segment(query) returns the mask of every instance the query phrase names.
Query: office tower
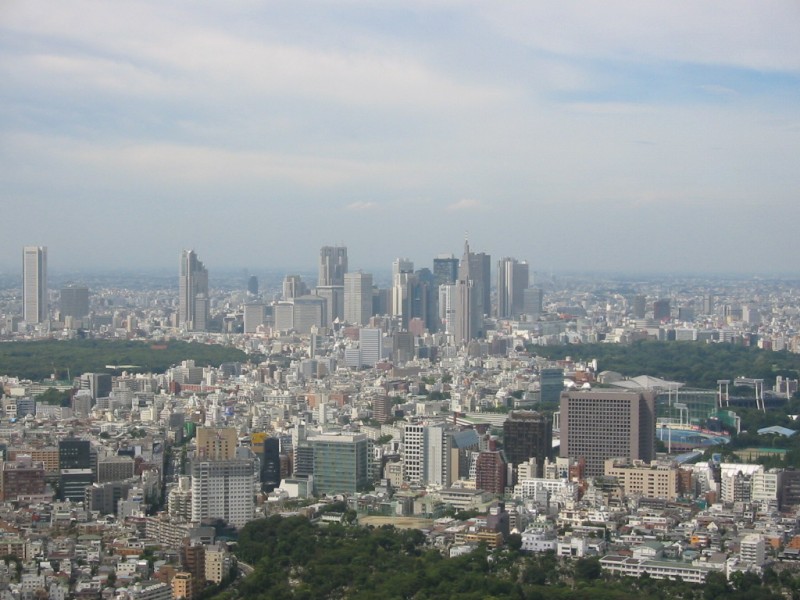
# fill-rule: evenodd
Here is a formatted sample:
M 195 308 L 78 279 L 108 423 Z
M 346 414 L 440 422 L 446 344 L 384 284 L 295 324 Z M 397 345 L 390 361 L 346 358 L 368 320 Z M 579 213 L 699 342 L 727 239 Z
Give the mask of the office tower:
M 435 282 L 437 286 L 444 285 L 454 285 L 458 277 L 459 260 L 454 255 L 440 255 L 433 260 L 433 274 L 435 278 Z
M 711 293 L 703 297 L 703 315 L 712 315 L 714 308 L 714 297 Z
M 670 299 L 662 299 L 654 302 L 653 306 L 654 314 L 653 318 L 657 321 L 669 320 L 671 318 Z
M 207 329 L 208 315 L 208 272 L 193 250 L 184 250 L 181 255 L 179 274 L 179 325 L 190 331 L 203 331 Z
M 47 272 L 47 248 L 40 246 L 25 246 L 23 252 L 23 320 L 29 324 L 39 324 L 45 322 L 48 317 Z
M 337 285 L 335 286 L 317 286 L 314 292 L 319 298 L 324 298 L 326 302 L 326 317 L 325 321 L 330 327 L 338 319 L 339 323 L 344 320 L 344 285 Z
M 633 297 L 632 304 L 632 316 L 637 319 L 644 319 L 646 312 L 646 296 L 642 294 L 638 294 Z
M 361 366 L 373 367 L 382 359 L 383 349 L 383 334 L 381 329 L 377 328 L 361 328 L 359 331 L 359 343 L 361 359 L 360 358 Z
M 655 424 L 654 395 L 648 392 L 632 392 L 594 391 L 562 392 L 560 404 L 560 434 L 561 438 L 560 457 L 567 458 L 584 459 L 586 463 L 586 475 L 591 477 L 604 475 L 604 460 L 611 458 L 622 458 L 651 462 L 655 455 Z
M 552 424 L 546 416 L 534 411 L 512 411 L 509 418 L 503 423 L 503 444 L 506 458 L 514 467 L 532 458 L 536 458 L 536 477 L 543 477 L 543 462 L 552 455 Z
M 409 274 L 413 273 L 414 269 L 413 261 L 407 258 L 396 258 L 392 264 L 392 274 L 393 282 L 395 281 L 397 276 L 404 273 Z
M 345 273 L 344 278 L 344 320 L 348 323 L 356 325 L 366 325 L 369 321 L 372 315 L 372 309 L 373 295 L 372 290 L 373 280 L 372 275 L 360 271 L 352 273 Z
M 296 332 L 304 334 L 311 332 L 312 328 L 319 328 L 328 325 L 327 320 L 326 300 L 322 297 L 311 295 L 305 295 L 301 297 L 297 297 L 292 300 L 293 310 L 293 328 Z
M 457 345 L 464 345 L 473 339 L 482 335 L 482 327 L 483 319 L 481 291 L 482 282 L 476 282 L 472 271 L 478 264 L 482 264 L 482 260 L 475 260 L 475 255 L 470 252 L 468 242 L 465 242 L 464 254 L 459 266 L 458 280 L 455 285 L 455 313 L 454 340 Z
M 94 474 L 92 468 L 92 453 L 89 441 L 72 438 L 68 438 L 59 441 L 58 447 L 59 459 L 59 482 L 60 498 L 79 502 L 84 500 L 84 492 L 86 487 L 94 483 Z
M 313 465 L 314 493 L 318 495 L 353 494 L 364 489 L 369 484 L 369 441 L 365 434 L 326 434 L 310 437 L 308 441 L 313 450 Z
M 564 372 L 563 368 L 541 368 L 539 371 L 540 395 L 540 402 L 552 404 L 559 402 L 561 393 L 564 387 Z
M 244 305 L 243 325 L 244 333 L 255 333 L 259 326 L 263 325 L 265 321 L 265 305 L 262 303 L 249 303 Z
M 90 441 L 71 438 L 59 440 L 58 448 L 59 454 L 59 469 L 91 469 L 91 450 Z
M 507 465 L 501 451 L 483 451 L 479 453 L 476 464 L 476 488 L 497 495 L 502 495 L 505 493 L 507 474 Z
M 523 291 L 523 314 L 537 320 L 543 311 L 543 290 L 538 287 L 530 287 Z
M 410 318 L 418 318 L 422 319 L 428 331 L 434 333 L 439 330 L 438 305 L 439 298 L 438 287 L 434 274 L 428 268 L 423 268 L 415 272 L 415 276 L 416 280 L 410 291 L 409 306 L 410 304 Z
M 207 520 L 221 519 L 239 529 L 254 517 L 254 464 L 252 459 L 210 460 L 199 458 L 192 462 L 191 470 L 192 480 L 192 500 L 191 520 L 197 523 Z
M 278 438 L 274 437 L 269 437 L 264 440 L 263 445 L 263 451 L 261 454 L 261 476 L 262 490 L 268 493 L 280 486 L 281 477 L 280 460 L 280 442 Z
M 320 255 L 318 286 L 344 285 L 344 276 L 348 271 L 347 247 L 334 247 L 326 246 L 321 248 Z
M 201 427 L 197 429 L 196 440 L 197 455 L 200 459 L 207 460 L 230 460 L 235 457 L 238 440 L 236 429 L 232 427 L 226 428 Z
M 247 293 L 253 296 L 257 296 L 259 292 L 259 283 L 258 278 L 254 275 L 249 277 L 247 284 Z
M 286 275 L 283 282 L 283 291 L 282 296 L 284 300 L 290 300 L 308 294 L 308 289 L 300 275 Z
M 449 335 L 454 335 L 455 331 L 456 305 L 455 299 L 456 297 L 456 286 L 454 285 L 443 285 L 439 286 L 438 291 L 439 300 L 438 305 L 438 317 L 440 322 L 439 329 Z
M 502 318 L 512 318 L 522 314 L 524 306 L 523 292 L 528 288 L 529 280 L 529 268 L 527 262 L 520 262 L 513 258 L 503 258 L 498 262 L 497 279 L 497 317 Z
M 96 402 L 98 398 L 107 398 L 112 390 L 112 378 L 110 374 L 104 373 L 83 373 L 80 377 L 80 390 L 88 390 L 91 395 L 92 400 Z
M 470 253 L 469 257 L 470 263 L 470 274 L 474 283 L 476 290 L 477 305 L 476 309 L 482 322 L 483 316 L 491 313 L 491 259 L 490 255 L 483 253 Z
M 87 287 L 74 284 L 69 284 L 60 290 L 60 306 L 61 320 L 63 321 L 65 317 L 69 317 L 81 319 L 89 315 L 89 291 Z

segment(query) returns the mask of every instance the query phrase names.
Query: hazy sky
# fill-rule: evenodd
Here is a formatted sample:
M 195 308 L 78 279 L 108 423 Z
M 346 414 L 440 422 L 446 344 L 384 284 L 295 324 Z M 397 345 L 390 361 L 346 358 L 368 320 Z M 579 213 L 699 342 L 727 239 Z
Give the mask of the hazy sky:
M 346 243 L 352 268 L 389 268 L 392 258 L 403 255 L 426 267 L 437 253 L 461 251 L 466 231 L 475 250 L 529 260 L 534 270 L 699 271 L 800 272 L 800 2 L 791 1 L 486 1 L 178 1 L 0 0 L 0 267 L 20 271 L 23 244 L 47 245 L 51 269 L 176 266 L 180 249 L 193 246 L 210 270 L 233 267 L 314 267 L 320 245 Z

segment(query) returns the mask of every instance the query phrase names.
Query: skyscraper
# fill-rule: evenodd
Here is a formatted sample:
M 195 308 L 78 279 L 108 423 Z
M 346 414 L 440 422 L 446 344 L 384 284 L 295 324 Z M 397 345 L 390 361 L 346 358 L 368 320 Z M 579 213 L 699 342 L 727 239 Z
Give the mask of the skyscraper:
M 89 292 L 88 287 L 74 284 L 68 284 L 60 290 L 60 311 L 62 320 L 66 317 L 72 317 L 77 319 L 81 319 L 89 315 Z
M 458 270 L 459 262 L 457 258 L 452 255 L 441 255 L 433 259 L 433 273 L 436 280 L 435 282 L 437 286 L 442 285 L 450 285 L 454 284 L 458 276 Z
M 369 482 L 369 442 L 365 434 L 323 434 L 308 439 L 313 451 L 313 462 L 314 492 L 318 495 L 326 494 L 330 495 L 343 493 L 354 494 L 366 487 Z
M 47 248 L 42 246 L 25 246 L 23 252 L 23 318 L 26 323 L 33 324 L 43 323 L 48 317 L 47 288 Z
M 611 458 L 625 458 L 632 460 L 652 461 L 655 455 L 655 422 L 654 395 L 648 392 L 634 392 L 588 391 L 562 393 L 560 403 L 560 456 L 586 460 L 586 476 L 600 476 L 604 474 L 604 460 Z
M 529 270 L 527 262 L 520 262 L 513 258 L 503 258 L 498 262 L 497 279 L 497 316 L 501 318 L 509 318 L 518 316 L 523 312 L 524 304 L 523 294 L 529 283 Z
M 481 294 L 479 287 L 482 283 L 474 281 L 473 268 L 481 262 L 474 259 L 475 255 L 470 252 L 468 242 L 465 242 L 465 249 L 459 268 L 458 280 L 455 285 L 455 311 L 454 338 L 455 343 L 459 345 L 467 343 L 481 334 L 483 318 Z
M 344 317 L 346 322 L 358 325 L 367 325 L 372 314 L 372 288 L 373 282 L 372 275 L 359 271 L 357 272 L 344 274 Z
M 347 248 L 342 246 L 323 246 L 320 251 L 320 256 L 318 286 L 344 285 L 344 276 L 348 271 L 348 267 Z
M 552 424 L 548 418 L 539 413 L 531 411 L 512 411 L 509 418 L 503 424 L 505 454 L 508 462 L 516 466 L 532 458 L 536 458 L 537 468 L 537 477 L 543 477 L 543 464 L 545 459 L 550 457 L 552 450 Z
M 485 253 L 470 253 L 470 271 L 473 282 L 477 292 L 477 311 L 482 323 L 483 316 L 491 313 L 491 256 Z
M 183 250 L 181 257 L 179 275 L 179 324 L 191 331 L 203 331 L 207 330 L 208 314 L 208 272 L 193 250 Z

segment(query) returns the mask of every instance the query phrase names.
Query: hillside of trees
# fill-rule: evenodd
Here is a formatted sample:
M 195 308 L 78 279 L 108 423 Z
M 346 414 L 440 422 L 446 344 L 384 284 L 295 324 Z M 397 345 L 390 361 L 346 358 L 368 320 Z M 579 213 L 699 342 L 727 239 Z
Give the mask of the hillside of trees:
M 375 528 L 347 527 L 340 525 L 315 525 L 303 517 L 273 516 L 248 523 L 240 533 L 237 552 L 239 559 L 255 567 L 255 571 L 235 586 L 216 596 L 220 600 L 243 598 L 250 600 L 320 599 L 333 598 L 358 600 L 411 598 L 432 600 L 457 598 L 467 600 L 534 598 L 538 600 L 643 600 L 671 598 L 705 600 L 727 599 L 770 600 L 782 598 L 781 592 L 800 588 L 800 580 L 768 571 L 763 581 L 754 575 L 738 576 L 729 584 L 723 574 L 714 574 L 704 586 L 675 581 L 658 581 L 645 577 L 638 579 L 604 577 L 597 558 L 558 560 L 553 553 L 529 555 L 520 552 L 521 537 L 512 534 L 507 548 L 493 551 L 481 546 L 469 554 L 454 558 L 445 558 L 439 551 L 426 546 L 424 533 L 416 530 L 397 530 L 390 526 Z
M 599 371 L 616 371 L 626 376 L 649 375 L 686 383 L 690 387 L 715 390 L 717 379 L 733 379 L 740 376 L 765 379 L 765 384 L 772 386 L 778 374 L 796 379 L 800 373 L 800 355 L 784 351 L 776 352 L 724 343 L 716 343 L 639 341 L 630 345 L 616 344 L 572 344 L 565 346 L 529 346 L 529 351 L 540 356 L 556 360 L 569 356 L 576 360 L 586 360 L 597 359 Z
M 73 377 L 86 372 L 109 372 L 105 365 L 137 365 L 137 369 L 126 369 L 130 371 L 162 373 L 172 366 L 184 360 L 194 360 L 199 365 L 218 365 L 224 362 L 247 362 L 248 356 L 240 350 L 224 346 L 176 341 L 155 345 L 147 342 L 119 340 L 46 340 L 42 341 L 0 343 L 0 374 L 40 381 L 55 373 L 57 379 L 66 379 L 68 374 Z

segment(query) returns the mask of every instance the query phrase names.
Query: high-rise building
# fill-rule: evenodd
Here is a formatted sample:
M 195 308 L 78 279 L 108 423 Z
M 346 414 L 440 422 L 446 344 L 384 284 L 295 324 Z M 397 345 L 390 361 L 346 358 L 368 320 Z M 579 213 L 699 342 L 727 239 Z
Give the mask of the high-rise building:
M 344 276 L 348 271 L 348 267 L 347 248 L 342 246 L 326 246 L 321 248 L 320 255 L 318 286 L 344 285 Z
M 23 252 L 23 318 L 26 323 L 37 324 L 45 322 L 48 317 L 47 270 L 47 248 L 40 246 L 25 246 Z
M 513 258 L 503 258 L 498 262 L 497 279 L 497 317 L 502 318 L 511 318 L 522 314 L 524 307 L 523 291 L 529 287 L 529 268 L 527 262 L 520 262 Z
M 247 284 L 247 290 L 249 295 L 257 296 L 259 292 L 259 282 L 257 276 L 253 275 L 249 277 Z
M 372 315 L 372 291 L 373 279 L 371 274 L 359 272 L 347 273 L 344 276 L 344 317 L 346 322 L 356 325 L 367 325 Z
M 107 398 L 112 390 L 112 378 L 110 374 L 104 373 L 83 373 L 80 377 L 80 389 L 84 390 L 88 390 L 91 395 L 92 400 L 96 402 L 98 398 Z
M 564 372 L 563 368 L 553 367 L 541 368 L 539 371 L 540 397 L 540 402 L 550 404 L 560 402 L 560 395 L 564 388 Z
M 286 275 L 283 282 L 283 291 L 282 295 L 284 300 L 289 300 L 303 296 L 309 293 L 306 285 L 303 281 L 301 275 Z
M 671 316 L 670 299 L 662 299 L 654 302 L 653 307 L 654 312 L 653 316 L 654 320 L 659 321 L 669 320 Z
M 455 285 L 455 309 L 454 340 L 457 345 L 466 344 L 474 338 L 482 336 L 482 327 L 483 319 L 481 286 L 483 282 L 476 281 L 472 268 L 482 264 L 482 260 L 476 260 L 474 254 L 470 252 L 468 242 L 465 242 L 464 254 L 460 263 L 458 278 Z
M 235 457 L 238 440 L 236 429 L 232 427 L 223 428 L 207 427 L 201 427 L 197 429 L 196 440 L 197 455 L 200 459 L 207 460 L 230 460 Z
M 535 319 L 539 318 L 543 311 L 543 290 L 539 287 L 530 287 L 523 291 L 523 313 Z
M 198 459 L 192 462 L 191 472 L 192 478 L 192 503 L 191 520 L 198 523 L 205 520 L 222 519 L 231 525 L 241 528 L 254 517 L 254 462 L 250 459 L 216 460 Z
M 340 321 L 344 320 L 344 285 L 338 285 L 334 286 L 317 286 L 314 292 L 316 296 L 326 299 L 326 317 L 325 321 L 330 327 L 337 319 Z
M 77 319 L 81 319 L 89 315 L 89 291 L 87 287 L 75 284 L 69 284 L 60 290 L 60 311 L 62 320 L 66 317 L 72 317 Z
M 360 361 L 362 366 L 374 367 L 382 359 L 383 349 L 383 334 L 381 329 L 377 328 L 361 328 L 359 331 L 359 344 L 361 359 Z
M 482 322 L 484 315 L 491 314 L 491 256 L 485 253 L 470 253 L 470 273 L 477 291 L 477 311 Z
M 266 312 L 265 311 L 265 304 L 258 302 L 256 303 L 248 303 L 244 305 L 243 323 L 244 329 L 244 333 L 255 333 L 258 327 L 264 324 Z
M 193 250 L 184 250 L 181 255 L 179 274 L 179 324 L 191 331 L 206 331 L 209 317 L 208 295 L 209 291 L 208 284 L 208 272 Z
M 344 493 L 353 494 L 365 488 L 369 481 L 369 441 L 365 434 L 325 434 L 309 438 L 308 442 L 313 449 L 313 464 L 314 492 L 318 495 L 326 494 L 331 495 Z
M 498 451 L 483 451 L 479 453 L 476 463 L 476 488 L 497 495 L 503 495 L 505 491 L 507 476 L 507 465 L 502 453 Z
M 632 302 L 632 316 L 637 319 L 644 319 L 646 312 L 646 296 L 642 294 L 638 294 L 633 297 Z
M 280 486 L 281 477 L 280 460 L 280 440 L 276 437 L 267 437 L 263 443 L 263 451 L 261 454 L 261 476 L 262 490 L 268 493 Z
M 648 392 L 591 391 L 562 392 L 560 404 L 560 456 L 586 460 L 586 476 L 600 476 L 604 474 L 604 461 L 610 458 L 624 458 L 630 460 L 652 461 L 655 454 L 655 422 L 654 395 Z
M 545 416 L 535 411 L 512 411 L 509 418 L 503 424 L 505 455 L 509 463 L 515 466 L 528 461 L 532 458 L 536 458 L 536 477 L 543 477 L 543 469 L 544 461 L 552 455 L 552 422 Z
M 435 282 L 437 286 L 444 285 L 452 285 L 456 282 L 458 275 L 459 259 L 452 255 L 441 255 L 433 259 L 433 274 L 435 278 Z

